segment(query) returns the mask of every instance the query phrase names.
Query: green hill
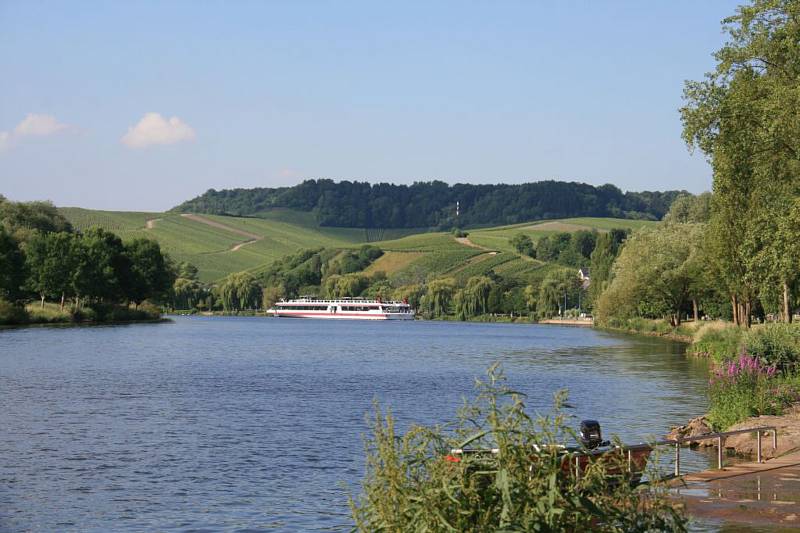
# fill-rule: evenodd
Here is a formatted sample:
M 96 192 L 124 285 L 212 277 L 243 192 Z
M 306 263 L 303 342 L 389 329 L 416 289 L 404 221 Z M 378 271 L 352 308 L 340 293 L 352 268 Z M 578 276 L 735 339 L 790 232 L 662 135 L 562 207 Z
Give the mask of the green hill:
M 200 216 L 174 213 L 120 212 L 88 210 L 77 208 L 59 208 L 60 212 L 79 230 L 96 225 L 116 233 L 124 239 L 143 237 L 155 238 L 166 252 L 176 261 L 187 261 L 197 266 L 201 281 L 213 281 L 234 272 L 256 268 L 301 249 L 323 247 L 351 247 L 366 240 L 365 230 L 361 229 L 335 228 L 321 228 L 304 218 L 291 213 L 275 213 L 271 219 L 262 219 L 205 215 Z
M 575 218 L 543 221 L 471 230 L 467 239 L 458 240 L 446 232 L 414 232 L 419 230 L 406 229 L 384 230 L 378 233 L 360 228 L 319 227 L 312 213 L 280 208 L 264 211 L 258 218 L 170 213 L 101 211 L 76 208 L 59 208 L 60 212 L 79 230 L 96 225 L 119 234 L 124 239 L 143 237 L 155 238 L 166 252 L 177 261 L 187 261 L 197 266 L 201 281 L 214 281 L 234 272 L 249 270 L 258 271 L 280 258 L 303 249 L 316 248 L 353 248 L 369 241 L 387 253 L 368 269 L 370 273 L 382 271 L 400 283 L 420 282 L 433 277 L 452 277 L 460 281 L 492 271 L 524 281 L 542 276 L 546 263 L 518 255 L 508 241 L 518 233 L 525 233 L 535 240 L 545 235 L 582 230 L 606 231 L 612 228 L 636 228 L 655 223 L 646 221 L 605 218 Z M 373 240 L 378 235 L 384 240 Z
M 523 233 L 535 241 L 544 236 L 550 235 L 561 232 L 572 232 L 583 230 L 603 232 L 613 229 L 636 229 L 657 224 L 657 222 L 650 221 L 612 218 L 583 217 L 552 220 L 546 220 L 498 227 L 470 230 L 468 239 L 475 244 L 500 251 L 515 252 L 514 248 L 508 243 L 515 234 Z

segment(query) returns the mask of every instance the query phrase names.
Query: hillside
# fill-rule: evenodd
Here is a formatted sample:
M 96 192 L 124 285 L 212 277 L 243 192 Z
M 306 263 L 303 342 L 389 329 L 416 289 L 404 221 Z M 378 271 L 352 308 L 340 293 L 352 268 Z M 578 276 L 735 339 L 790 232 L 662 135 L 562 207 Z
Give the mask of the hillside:
M 613 217 L 631 219 L 660 220 L 676 197 L 686 192 L 680 191 L 650 192 L 624 192 L 612 185 L 595 186 L 574 182 L 544 181 L 512 185 L 502 184 L 493 185 L 449 184 L 437 181 L 415 183 L 411 185 L 322 180 L 306 180 L 294 187 L 217 190 L 211 190 L 174 208 L 174 212 L 263 217 L 269 218 L 270 212 L 278 208 L 290 209 L 309 214 L 321 227 L 380 228 L 439 228 L 490 226 L 520 223 L 527 221 L 579 217 Z M 456 215 L 456 203 L 460 209 Z
M 143 237 L 155 238 L 166 252 L 176 261 L 188 261 L 198 267 L 200 279 L 205 282 L 214 281 L 234 272 L 247 270 L 260 271 L 276 260 L 303 249 L 318 248 L 355 248 L 368 241 L 386 253 L 368 268 L 367 274 L 383 271 L 398 284 L 420 283 L 432 277 L 452 277 L 459 281 L 493 271 L 501 275 L 525 281 L 541 277 L 552 265 L 518 254 L 508 241 L 519 232 L 535 239 L 558 232 L 585 230 L 607 231 L 612 228 L 636 228 L 655 223 L 646 221 L 603 218 L 575 218 L 533 222 L 472 230 L 467 239 L 458 240 L 449 232 L 408 233 L 416 230 L 385 230 L 377 233 L 360 228 L 334 228 L 317 226 L 311 213 L 286 209 L 269 209 L 260 218 L 170 213 L 100 211 L 77 208 L 59 208 L 60 212 L 79 230 L 97 225 L 116 233 L 124 239 Z M 384 240 L 373 240 L 377 236 L 383 236 Z
M 657 222 L 650 221 L 610 218 L 588 217 L 541 221 L 473 230 L 469 231 L 469 240 L 475 244 L 500 251 L 516 252 L 509 241 L 514 235 L 521 233 L 529 236 L 532 240 L 537 241 L 540 237 L 552 235 L 559 232 L 573 232 L 583 230 L 603 232 L 613 229 L 638 229 L 642 227 L 655 225 Z
M 291 213 L 277 214 L 271 219 L 259 219 L 210 215 L 195 216 L 173 213 L 121 212 L 88 210 L 77 208 L 59 208 L 60 212 L 79 230 L 96 225 L 116 233 L 124 239 L 139 237 L 155 238 L 166 252 L 176 261 L 187 261 L 197 266 L 201 281 L 213 281 L 234 272 L 255 268 L 302 249 L 322 247 L 349 247 L 364 241 L 366 237 L 363 229 L 330 228 L 320 228 Z

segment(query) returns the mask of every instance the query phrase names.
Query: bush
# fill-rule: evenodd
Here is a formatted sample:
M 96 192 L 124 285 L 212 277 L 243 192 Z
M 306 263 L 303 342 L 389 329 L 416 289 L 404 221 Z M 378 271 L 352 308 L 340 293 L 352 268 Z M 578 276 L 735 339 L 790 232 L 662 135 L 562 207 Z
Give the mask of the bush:
M 736 360 L 722 364 L 715 371 L 709 383 L 709 399 L 710 407 L 708 417 L 714 430 L 723 430 L 752 416 L 781 414 L 784 408 L 799 400 L 797 376 L 779 374 L 774 366 L 766 366 L 755 356 L 743 354 Z
M 718 362 L 723 362 L 729 360 L 734 359 L 740 351 L 740 343 L 742 335 L 742 331 L 739 327 L 732 326 L 721 328 L 711 324 L 710 326 L 701 328 L 695 335 L 696 339 L 691 348 L 691 350 L 694 354 L 709 357 Z
M 11 325 L 22 324 L 28 321 L 28 316 L 24 308 L 13 304 L 4 299 L 0 299 L 0 325 Z
M 763 364 L 776 367 L 781 370 L 793 368 L 800 358 L 800 326 L 792 324 L 778 323 L 768 324 L 753 328 L 743 336 L 743 348 L 750 354 L 758 358 Z
M 366 475 L 361 496 L 349 502 L 356 527 L 359 531 L 587 531 L 685 531 L 686 521 L 669 501 L 665 485 L 653 480 L 645 486 L 633 487 L 626 457 L 621 454 L 607 454 L 602 461 L 593 461 L 578 480 L 564 465 L 563 443 L 572 432 L 565 424 L 566 416 L 559 410 L 565 395 L 557 395 L 554 414 L 533 420 L 526 414 L 522 395 L 508 388 L 501 372 L 492 366 L 486 382 L 478 382 L 479 395 L 476 401 L 462 408 L 451 432 L 446 432 L 440 427 L 413 426 L 402 436 L 397 435 L 392 414 L 384 416 L 377 407 L 372 425 L 373 435 L 367 441 Z M 497 453 L 462 454 L 457 458 L 448 455 L 451 448 L 498 449 Z M 657 472 L 650 472 L 649 479 L 659 480 Z

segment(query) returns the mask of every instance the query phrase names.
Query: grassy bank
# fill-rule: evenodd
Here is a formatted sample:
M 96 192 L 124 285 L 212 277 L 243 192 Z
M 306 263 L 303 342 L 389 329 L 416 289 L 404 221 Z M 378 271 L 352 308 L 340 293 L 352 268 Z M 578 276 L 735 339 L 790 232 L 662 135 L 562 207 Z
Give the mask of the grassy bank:
M 13 326 L 43 324 L 102 324 L 155 321 L 161 318 L 160 310 L 156 307 L 148 304 L 143 304 L 137 309 L 130 307 L 118 305 L 102 305 L 84 306 L 77 310 L 73 310 L 70 306 L 66 306 L 62 310 L 58 304 L 46 303 L 42 306 L 38 303 L 28 305 L 24 307 L 14 306 L 4 301 L 0 301 L 0 325 L 7 326 Z
M 657 320 L 641 318 L 615 318 L 613 317 L 601 324 L 594 324 L 599 329 L 634 334 L 660 337 L 687 343 L 693 343 L 696 332 L 705 324 L 702 322 L 687 322 L 683 323 L 677 327 L 674 327 L 664 320 Z

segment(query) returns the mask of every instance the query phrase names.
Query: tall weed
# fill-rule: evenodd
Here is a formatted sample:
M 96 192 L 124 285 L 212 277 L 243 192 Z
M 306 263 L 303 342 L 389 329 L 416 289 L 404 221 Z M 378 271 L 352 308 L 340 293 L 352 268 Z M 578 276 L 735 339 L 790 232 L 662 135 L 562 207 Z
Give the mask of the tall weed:
M 553 414 L 533 419 L 527 415 L 523 395 L 509 388 L 501 371 L 493 365 L 486 380 L 477 382 L 478 398 L 463 406 L 452 425 L 431 427 L 413 426 L 402 435 L 398 434 L 392 413 L 384 414 L 378 406 L 371 421 L 372 435 L 366 440 L 366 472 L 361 495 L 349 501 L 356 529 L 362 531 L 552 531 L 685 531 L 686 519 L 670 504 L 665 487 L 658 480 L 637 488 L 631 484 L 632 476 L 624 454 L 611 454 L 594 463 L 578 479 L 564 465 L 564 443 L 573 433 L 566 425 L 566 415 L 560 410 L 565 395 L 557 395 Z M 451 448 L 469 448 L 498 451 L 463 455 L 458 459 L 448 455 Z M 653 470 L 648 479 L 657 480 L 659 475 Z

